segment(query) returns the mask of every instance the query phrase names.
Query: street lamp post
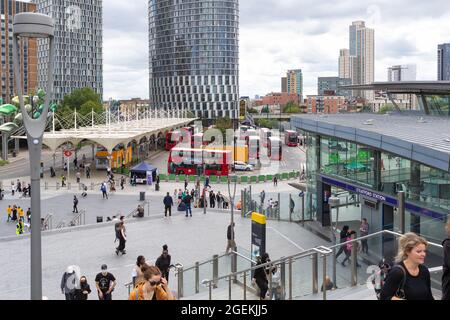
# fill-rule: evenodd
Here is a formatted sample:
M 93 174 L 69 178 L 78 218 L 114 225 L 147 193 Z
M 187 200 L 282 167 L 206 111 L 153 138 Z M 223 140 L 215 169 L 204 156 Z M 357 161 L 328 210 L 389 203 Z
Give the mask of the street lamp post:
M 13 35 L 13 58 L 16 83 L 24 125 L 27 135 L 30 162 L 31 184 L 31 213 L 32 211 L 31 223 L 31 300 L 42 300 L 42 267 L 41 244 L 40 171 L 40 166 L 43 136 L 47 118 L 53 82 L 54 33 L 54 22 L 52 18 L 46 15 L 35 13 L 20 13 L 15 15 L 13 24 L 14 28 Z M 44 107 L 39 118 L 32 119 L 33 115 L 30 117 L 25 108 L 24 104 L 20 72 L 19 53 L 19 38 L 48 38 L 50 51 L 49 56 L 47 87 Z

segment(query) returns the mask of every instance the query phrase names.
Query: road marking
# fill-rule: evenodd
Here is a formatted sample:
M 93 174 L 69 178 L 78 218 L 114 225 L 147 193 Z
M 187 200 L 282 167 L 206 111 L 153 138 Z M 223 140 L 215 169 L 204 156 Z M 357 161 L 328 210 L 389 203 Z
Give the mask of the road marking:
M 292 244 L 299 249 L 303 251 L 305 251 L 305 249 L 300 246 L 288 237 L 286 236 L 282 233 L 276 229 L 272 227 L 267 227 L 267 229 L 270 229 L 274 231 L 278 234 L 283 238 Z

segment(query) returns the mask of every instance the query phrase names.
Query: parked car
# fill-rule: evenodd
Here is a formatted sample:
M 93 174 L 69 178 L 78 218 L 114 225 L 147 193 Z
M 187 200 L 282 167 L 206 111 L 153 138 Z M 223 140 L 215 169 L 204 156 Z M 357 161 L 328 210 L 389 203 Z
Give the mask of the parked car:
M 232 166 L 235 171 L 253 171 L 253 166 L 242 161 L 237 161 L 233 163 Z

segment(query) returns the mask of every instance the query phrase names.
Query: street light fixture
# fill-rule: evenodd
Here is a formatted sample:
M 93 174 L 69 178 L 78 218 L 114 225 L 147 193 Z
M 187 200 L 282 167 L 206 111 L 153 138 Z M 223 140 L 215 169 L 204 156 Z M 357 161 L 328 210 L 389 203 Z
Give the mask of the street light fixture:
M 23 117 L 23 123 L 27 133 L 28 146 L 30 159 L 31 191 L 31 213 L 32 211 L 31 223 L 31 300 L 42 300 L 42 267 L 41 244 L 41 214 L 40 191 L 40 166 L 43 136 L 46 124 L 53 82 L 54 33 L 54 20 L 49 16 L 37 13 L 20 13 L 15 15 L 13 25 L 13 53 L 14 71 L 21 112 Z M 31 118 L 25 108 L 24 104 L 20 72 L 19 55 L 19 38 L 40 38 L 49 39 L 49 52 L 48 80 L 44 107 L 40 116 L 36 119 Z

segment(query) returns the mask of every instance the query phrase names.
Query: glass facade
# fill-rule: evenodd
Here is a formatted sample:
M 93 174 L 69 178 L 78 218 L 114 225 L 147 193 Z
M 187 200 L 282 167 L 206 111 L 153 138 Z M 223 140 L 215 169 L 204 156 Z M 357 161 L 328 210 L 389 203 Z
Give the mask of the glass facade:
M 149 0 L 150 99 L 152 104 L 157 108 L 169 109 L 173 108 L 190 110 L 198 117 L 207 118 L 228 117 L 232 118 L 237 117 L 239 96 L 238 17 L 238 0 L 213 0 L 209 1 L 193 0 Z
M 102 97 L 103 93 L 103 78 L 102 29 L 102 8 L 103 0 L 79 0 L 75 1 L 67 0 L 52 1 L 48 0 L 34 0 L 37 6 L 37 12 L 49 15 L 55 20 L 55 50 L 53 95 L 56 101 L 62 101 L 66 95 L 78 88 L 89 87 Z M 48 40 L 38 40 L 38 79 L 39 87 L 46 88 L 47 84 L 48 62 Z
M 431 115 L 438 116 L 446 116 L 450 117 L 450 96 L 448 95 L 424 95 L 423 98 L 425 101 L 429 110 Z M 425 102 L 420 99 L 419 100 L 422 110 L 424 109 L 423 103 Z
M 318 202 L 323 198 L 318 193 L 318 185 L 320 185 L 321 176 L 329 177 L 337 181 L 347 182 L 365 189 L 389 196 L 396 200 L 399 191 L 405 191 L 406 209 L 406 231 L 411 231 L 425 236 L 428 240 L 440 243 L 445 235 L 444 224 L 450 214 L 450 172 L 436 169 L 400 156 L 355 143 L 329 136 L 306 133 L 307 187 L 308 194 L 307 209 L 310 214 L 314 214 L 320 206 Z M 349 212 L 348 208 L 342 211 L 342 217 L 344 221 L 350 214 L 354 219 L 354 214 Z M 386 203 L 378 207 L 382 216 L 386 206 L 392 207 L 392 204 Z M 399 217 L 395 215 L 394 225 L 399 226 Z M 438 212 L 439 216 L 430 215 L 429 212 Z M 336 187 L 332 186 L 331 191 L 335 194 Z M 415 210 L 407 209 L 415 206 Z M 386 226 L 381 224 L 379 229 Z M 359 210 L 364 210 L 362 205 Z

